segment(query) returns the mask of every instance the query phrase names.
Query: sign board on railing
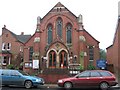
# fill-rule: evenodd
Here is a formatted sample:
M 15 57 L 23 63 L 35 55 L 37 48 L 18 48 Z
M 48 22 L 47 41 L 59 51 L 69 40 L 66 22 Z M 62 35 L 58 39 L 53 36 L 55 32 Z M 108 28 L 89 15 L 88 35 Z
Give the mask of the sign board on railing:
M 39 69 L 39 60 L 33 60 L 33 69 Z

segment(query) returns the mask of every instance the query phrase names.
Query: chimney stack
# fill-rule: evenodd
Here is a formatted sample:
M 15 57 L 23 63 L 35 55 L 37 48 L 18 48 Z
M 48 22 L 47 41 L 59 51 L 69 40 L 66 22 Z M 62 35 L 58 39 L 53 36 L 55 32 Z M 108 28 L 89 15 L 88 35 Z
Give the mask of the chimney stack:
M 21 32 L 21 35 L 24 35 L 24 32 Z

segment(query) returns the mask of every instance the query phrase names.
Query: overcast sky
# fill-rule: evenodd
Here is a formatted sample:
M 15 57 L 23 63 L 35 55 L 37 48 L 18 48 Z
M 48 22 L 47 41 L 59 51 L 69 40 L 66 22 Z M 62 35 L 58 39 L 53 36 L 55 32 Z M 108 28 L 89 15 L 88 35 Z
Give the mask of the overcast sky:
M 23 32 L 26 34 L 30 34 L 33 35 L 36 29 L 37 17 L 38 16 L 43 17 L 59 2 L 60 2 L 66 7 L 74 14 L 77 16 L 80 14 L 84 15 L 83 16 L 83 24 L 85 29 L 96 39 L 100 42 L 100 48 L 103 49 L 104 49 L 111 45 L 113 41 L 114 36 L 116 29 L 117 22 L 118 16 L 118 1 L 120 0 L 0 0 L 0 12 L 1 10 L 0 17 L 0 27 L 1 29 L 0 33 L 2 33 L 2 28 L 4 25 L 5 24 L 7 28 L 8 29 L 16 34 L 20 35 L 22 31 Z

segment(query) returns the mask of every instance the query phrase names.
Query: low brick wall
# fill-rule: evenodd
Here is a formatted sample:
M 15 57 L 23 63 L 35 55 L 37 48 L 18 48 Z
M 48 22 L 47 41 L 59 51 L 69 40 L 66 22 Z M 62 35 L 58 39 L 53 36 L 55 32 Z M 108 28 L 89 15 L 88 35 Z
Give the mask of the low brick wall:
M 57 84 L 58 79 L 66 78 L 69 77 L 69 76 L 65 74 L 66 75 L 56 74 L 47 74 L 49 75 L 45 74 L 39 74 L 38 76 L 44 79 L 46 84 Z

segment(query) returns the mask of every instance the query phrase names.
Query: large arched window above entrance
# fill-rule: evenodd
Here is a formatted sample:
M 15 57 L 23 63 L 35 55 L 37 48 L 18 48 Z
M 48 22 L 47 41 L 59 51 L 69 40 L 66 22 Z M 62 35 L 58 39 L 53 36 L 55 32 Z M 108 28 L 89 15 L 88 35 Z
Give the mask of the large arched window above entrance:
M 67 44 L 71 44 L 72 42 L 72 26 L 69 22 L 66 27 L 66 36 Z
M 57 24 L 56 28 L 57 26 L 56 30 L 57 28 L 56 32 L 57 30 L 57 34 L 61 39 L 62 37 L 62 25 L 63 23 L 61 18 L 59 17 L 57 20 L 56 26 Z
M 53 38 L 52 35 L 53 37 L 52 32 L 52 24 L 49 24 L 47 28 L 48 36 L 47 34 L 48 39 L 47 37 L 48 43 L 49 45 L 52 41 Z

